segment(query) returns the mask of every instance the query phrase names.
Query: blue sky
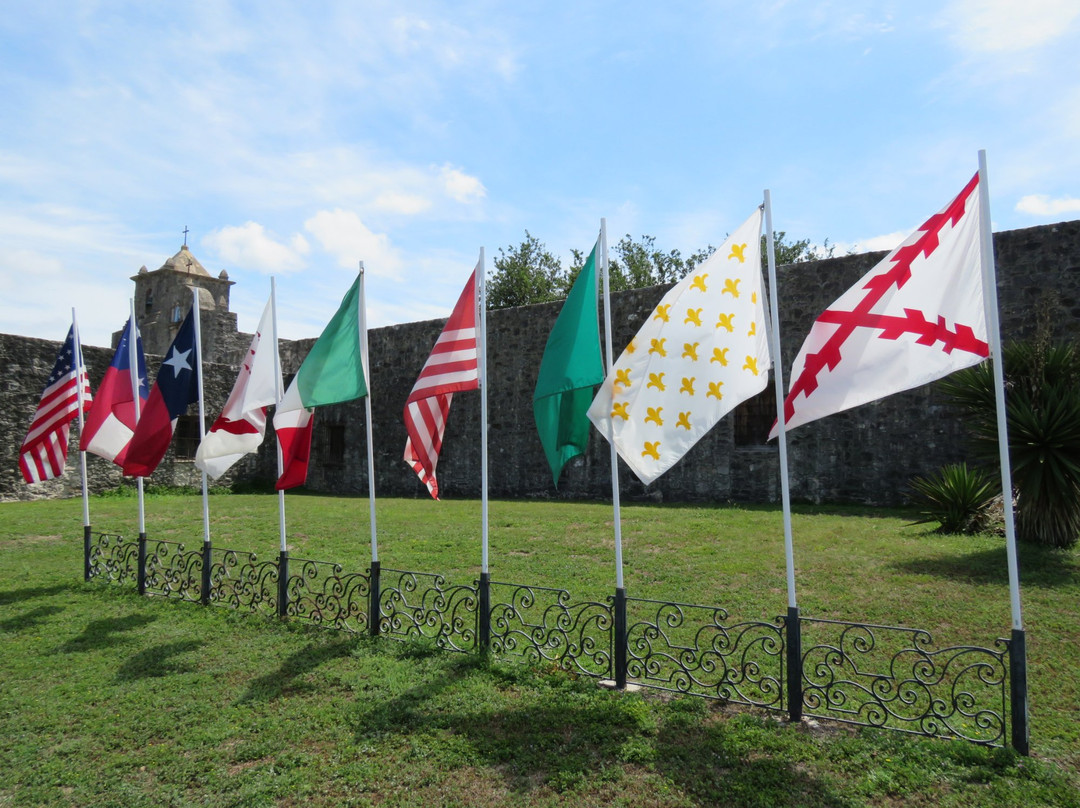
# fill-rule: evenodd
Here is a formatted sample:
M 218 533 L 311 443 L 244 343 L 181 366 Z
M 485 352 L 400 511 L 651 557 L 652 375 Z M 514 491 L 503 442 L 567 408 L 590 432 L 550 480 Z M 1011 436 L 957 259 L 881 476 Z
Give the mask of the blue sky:
M 0 26 L 0 331 L 60 340 L 76 305 L 85 344 L 105 345 L 126 319 L 132 276 L 143 264 L 154 270 L 179 249 L 187 225 L 191 249 L 212 274 L 228 270 L 241 329 L 253 331 L 275 275 L 282 337 L 317 337 L 364 259 L 371 326 L 447 316 L 479 254 L 521 243 L 526 229 L 567 261 L 572 248 L 589 249 L 605 216 L 611 244 L 624 234 L 656 236 L 658 247 L 689 252 L 721 241 L 771 189 L 775 226 L 795 237 L 837 243 L 841 251 L 890 248 L 958 192 L 987 149 L 994 229 L 1007 230 L 1080 217 L 1080 5 L 1073 0 L 964 0 L 694 2 L 382 2 L 243 0 L 184 3 L 37 0 L 8 5 Z

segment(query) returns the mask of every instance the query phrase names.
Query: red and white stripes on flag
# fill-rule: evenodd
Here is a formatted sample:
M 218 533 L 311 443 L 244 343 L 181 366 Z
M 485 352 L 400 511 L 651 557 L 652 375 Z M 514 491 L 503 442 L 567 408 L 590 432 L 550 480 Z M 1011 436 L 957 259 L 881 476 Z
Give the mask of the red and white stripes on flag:
M 19 463 L 25 482 L 32 484 L 59 477 L 65 470 L 70 422 L 78 416 L 80 404 L 78 387 L 82 386 L 82 408 L 88 409 L 92 399 L 88 379 L 81 355 L 81 348 L 76 342 L 73 324 L 60 350 L 20 450 Z
M 436 469 L 453 392 L 479 389 L 477 334 L 476 272 L 481 270 L 479 264 L 470 277 L 453 311 L 422 370 L 406 402 L 404 420 L 408 435 L 404 456 L 434 498 L 439 499 Z

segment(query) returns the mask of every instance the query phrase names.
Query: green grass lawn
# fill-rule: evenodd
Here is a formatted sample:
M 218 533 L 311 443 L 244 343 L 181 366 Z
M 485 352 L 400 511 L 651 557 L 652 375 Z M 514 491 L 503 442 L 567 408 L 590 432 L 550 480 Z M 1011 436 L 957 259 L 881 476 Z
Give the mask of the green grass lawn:
M 1080 554 L 1020 549 L 1021 581 L 1029 650 L 1032 757 L 977 746 L 820 722 L 791 726 L 772 714 L 699 698 L 606 691 L 591 679 L 510 662 L 440 651 L 423 642 L 393 642 L 134 594 L 133 587 L 82 582 L 81 502 L 0 503 L 0 638 L 0 805 L 138 805 L 707 806 L 1080 805 L 1080 629 L 1075 618 L 1080 587 Z M 803 508 L 793 516 L 798 593 L 803 616 L 920 627 L 931 632 L 936 645 L 990 645 L 1010 627 L 1003 539 L 935 535 L 903 513 Z M 771 620 L 787 609 L 781 519 L 775 508 L 630 505 L 623 512 L 626 589 L 630 596 L 723 606 L 734 620 Z M 491 504 L 491 578 L 568 589 L 577 600 L 605 599 L 615 586 L 610 505 L 498 501 Z M 445 574 L 452 583 L 472 583 L 479 571 L 479 503 L 382 499 L 378 504 L 380 555 L 384 567 Z M 370 561 L 367 500 L 291 495 L 287 501 L 292 556 L 341 562 L 346 570 L 363 571 Z M 276 498 L 232 495 L 210 498 L 214 546 L 277 555 Z M 155 494 L 147 503 L 147 534 L 199 546 L 202 528 L 198 498 Z M 135 499 L 108 496 L 91 500 L 94 529 L 135 535 Z

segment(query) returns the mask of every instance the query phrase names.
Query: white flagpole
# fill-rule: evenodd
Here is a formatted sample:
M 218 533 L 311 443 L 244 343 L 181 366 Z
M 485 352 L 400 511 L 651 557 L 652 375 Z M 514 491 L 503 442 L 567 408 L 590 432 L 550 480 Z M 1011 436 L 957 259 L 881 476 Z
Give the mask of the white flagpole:
M 135 311 L 134 298 L 130 298 L 130 308 L 131 338 L 129 342 L 129 373 L 132 385 L 135 422 L 136 426 L 141 416 L 141 402 L 140 393 L 141 381 L 139 377 L 138 358 L 138 329 Z M 145 515 L 143 478 L 139 475 L 136 480 L 138 499 L 138 530 L 140 537 L 145 537 Z
M 374 474 L 371 376 L 369 368 L 368 337 L 366 320 L 365 277 L 364 261 L 359 261 L 360 281 L 358 307 L 359 334 L 363 369 L 367 391 L 365 399 L 368 479 L 369 483 L 369 518 L 371 537 L 371 557 L 373 565 L 379 562 L 378 553 L 376 514 L 375 503 L 375 483 Z
M 284 394 L 278 342 L 278 332 L 276 308 L 276 286 L 274 277 L 272 275 L 271 283 L 272 336 L 274 349 L 274 367 L 276 391 L 276 397 L 275 410 L 279 409 Z M 284 554 L 287 550 L 287 541 L 285 511 L 285 490 L 278 490 L 279 518 L 279 538 L 280 542 L 279 551 Z M 276 440 L 277 475 L 279 479 L 284 470 L 280 440 Z
M 791 722 L 801 721 L 803 708 L 801 622 L 796 596 L 791 516 L 790 489 L 786 436 L 786 418 L 779 321 L 778 288 L 776 273 L 775 245 L 771 206 L 771 193 L 767 188 L 764 192 L 764 202 L 767 237 L 767 261 L 771 326 L 771 347 L 777 415 L 782 504 L 788 601 L 787 616 L 785 622 L 786 634 L 788 714 Z
M 75 307 L 72 307 L 72 316 L 75 353 L 76 381 L 78 407 L 77 411 L 80 443 L 81 443 L 84 424 L 84 401 L 82 380 L 86 372 L 83 357 Z M 80 468 L 83 509 L 84 532 L 88 531 L 90 524 L 86 459 L 86 452 L 80 449 Z
M 203 363 L 203 357 L 201 339 L 201 326 L 198 293 L 198 287 L 192 287 L 192 311 L 194 323 L 195 338 L 196 364 L 199 427 L 200 443 L 205 437 L 205 416 L 202 369 Z M 210 529 L 208 505 L 208 485 L 206 472 L 202 470 L 201 477 L 204 544 L 208 544 L 210 540 Z
M 1029 754 L 1026 646 L 1020 599 L 1018 566 L 1012 496 L 1013 492 L 1008 436 L 996 279 L 985 149 L 978 152 L 979 167 L 980 249 L 983 274 L 984 302 L 986 312 L 992 369 L 994 381 L 1000 468 L 1003 492 L 1003 503 L 1012 626 L 1010 650 L 1012 746 L 1023 755 Z
M 481 247 L 476 279 L 478 315 L 478 355 L 481 409 L 481 430 L 482 540 L 482 563 L 481 572 L 486 576 L 489 572 L 489 503 L 488 499 L 489 477 L 488 436 L 487 364 L 487 356 L 485 254 L 484 248 Z
M 607 436 L 610 454 L 615 555 L 616 586 L 613 619 L 614 645 L 614 679 L 616 688 L 624 689 L 626 685 L 627 661 L 626 622 L 626 600 L 623 573 L 623 564 L 620 497 L 618 467 L 618 456 L 615 444 L 613 421 L 609 420 Z M 602 217 L 600 234 L 601 250 L 601 270 L 604 304 L 604 333 L 606 353 L 605 362 L 605 377 L 611 374 L 613 363 L 609 270 L 606 231 L 606 219 Z
M 790 502 L 790 488 L 786 436 L 786 421 L 784 403 L 784 384 L 780 344 L 780 333 L 775 255 L 775 247 L 770 192 L 767 188 L 764 192 L 764 201 L 767 236 L 767 259 L 772 335 L 772 356 L 777 414 L 780 469 L 788 601 L 788 608 L 797 608 Z
M 610 452 L 615 548 L 616 588 L 620 590 L 624 589 L 621 526 L 621 511 L 618 469 L 618 456 L 614 441 L 613 423 L 609 420 L 608 440 Z M 610 291 L 606 233 L 606 219 L 601 218 L 601 273 L 603 286 L 606 359 L 605 375 L 610 375 L 613 363 L 611 324 Z

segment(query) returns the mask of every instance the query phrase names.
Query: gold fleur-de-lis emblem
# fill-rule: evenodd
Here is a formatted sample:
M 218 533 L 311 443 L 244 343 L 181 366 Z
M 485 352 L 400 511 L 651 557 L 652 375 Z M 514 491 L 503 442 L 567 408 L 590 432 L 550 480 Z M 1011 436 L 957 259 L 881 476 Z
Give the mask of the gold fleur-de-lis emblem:
M 701 326 L 701 314 L 703 310 L 702 308 L 691 309 L 687 308 L 687 317 L 684 319 L 684 323 L 690 323 L 699 327 Z
M 669 322 L 669 315 L 668 311 L 670 308 L 671 304 L 658 305 L 653 317 L 654 320 L 661 320 L 666 323 Z
M 626 348 L 626 352 L 633 355 L 636 351 L 636 340 L 633 338 Z
M 615 373 L 616 377 L 614 382 L 614 386 L 623 386 L 627 388 L 632 386 L 630 379 L 630 370 L 627 368 L 617 368 Z
M 613 410 L 611 414 L 612 418 L 619 417 L 625 420 L 629 420 L 629 416 L 627 410 L 628 402 L 617 402 L 613 404 Z
M 722 295 L 726 293 L 731 294 L 733 298 L 738 299 L 740 294 L 738 288 L 739 283 L 741 282 L 741 278 L 726 278 L 721 294 Z
M 749 370 L 756 376 L 758 375 L 757 360 L 756 358 L 748 355 L 742 369 L 745 370 Z
M 651 346 L 649 350 L 649 354 L 658 354 L 662 357 L 666 357 L 667 354 L 665 346 L 666 338 L 651 338 Z
M 707 292 L 706 279 L 708 277 L 708 273 L 703 273 L 694 277 L 689 287 L 692 289 L 696 288 L 702 292 Z
M 731 248 L 731 252 L 727 258 L 730 260 L 732 258 L 736 258 L 741 263 L 745 263 L 745 258 L 744 254 L 747 246 L 746 242 L 741 244 L 733 244 Z
M 647 388 L 655 388 L 661 392 L 665 391 L 665 385 L 663 378 L 665 374 L 663 371 L 658 373 L 650 373 Z
M 757 304 L 758 300 L 758 296 L 756 291 L 754 291 L 753 293 L 752 291 L 751 301 L 753 304 Z
M 684 343 L 684 349 L 682 354 L 682 358 L 691 360 L 692 361 L 698 361 L 697 349 L 700 343 L 698 341 L 693 343 Z
M 734 313 L 720 313 L 718 316 L 718 321 L 716 325 L 716 329 L 723 328 L 729 332 L 733 332 L 734 328 L 733 322 L 735 315 Z
M 641 453 L 641 457 L 650 457 L 658 462 L 660 458 L 659 451 L 660 441 L 652 442 L 646 441 L 644 444 L 644 449 Z
M 729 350 L 728 348 L 714 348 L 712 357 L 710 360 L 710 364 L 714 362 L 719 363 L 722 367 L 726 367 L 728 363 L 727 355 Z
M 694 386 L 697 377 L 682 377 L 682 385 L 679 391 L 681 393 L 687 393 L 692 396 L 695 395 Z
M 747 335 L 748 337 L 752 337 L 756 335 L 756 321 L 752 321 L 750 328 Z
M 647 415 L 644 420 L 647 423 L 652 422 L 659 426 L 663 427 L 662 412 L 663 407 L 647 407 Z
M 722 393 L 720 389 L 723 386 L 724 382 L 710 382 L 708 392 L 706 397 L 712 397 L 718 400 L 722 400 Z
M 691 412 L 680 412 L 677 420 L 676 427 L 681 427 L 689 431 L 692 429 L 689 417 Z

